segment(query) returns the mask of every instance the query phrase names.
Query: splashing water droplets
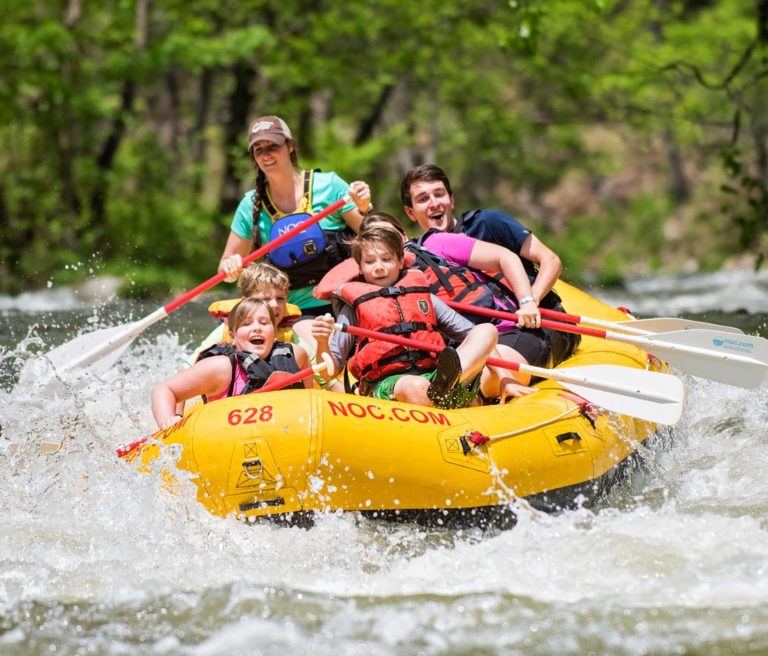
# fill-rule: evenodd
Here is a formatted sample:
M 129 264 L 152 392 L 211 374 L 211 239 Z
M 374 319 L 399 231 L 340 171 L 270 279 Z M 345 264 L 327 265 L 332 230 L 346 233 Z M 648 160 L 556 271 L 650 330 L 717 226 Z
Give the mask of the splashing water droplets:
M 759 652 L 768 646 L 768 540 L 763 519 L 768 512 L 768 462 L 764 453 L 768 391 L 738 389 L 689 377 L 684 419 L 673 429 L 664 429 L 602 506 L 549 515 L 538 512 L 511 490 L 489 489 L 490 501 L 508 503 L 519 519 L 509 531 L 431 529 L 365 520 L 354 514 L 320 513 L 311 531 L 211 516 L 197 500 L 198 487 L 174 465 L 179 452 L 165 449 L 146 473 L 116 458 L 114 448 L 149 434 L 154 428 L 148 401 L 153 384 L 171 373 L 211 326 L 202 303 L 136 340 L 117 363 L 105 373 L 76 380 L 58 378 L 37 361 L 40 354 L 83 331 L 107 327 L 146 313 L 144 305 L 112 303 L 83 311 L 80 300 L 53 289 L 24 301 L 0 298 L 0 317 L 6 324 L 0 349 L 0 478 L 4 483 L 0 503 L 0 611 L 3 621 L 0 651 L 16 654 L 62 650 L 71 653 L 249 653 L 257 642 L 264 652 L 306 653 L 395 654 L 524 651 L 531 653 L 702 653 L 713 647 L 729 653 Z M 314 494 L 327 492 L 320 479 L 313 481 Z

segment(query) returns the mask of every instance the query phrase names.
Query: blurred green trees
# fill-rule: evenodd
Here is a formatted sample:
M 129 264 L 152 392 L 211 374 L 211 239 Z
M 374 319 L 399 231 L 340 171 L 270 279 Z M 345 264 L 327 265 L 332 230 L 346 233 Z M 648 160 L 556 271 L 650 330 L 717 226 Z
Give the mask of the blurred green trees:
M 163 292 L 184 287 L 214 274 L 233 210 L 255 177 L 247 162 L 245 133 L 250 117 L 275 112 L 294 128 L 303 165 L 338 171 L 346 180 L 365 179 L 372 184 L 377 206 L 401 216 L 397 184 L 406 168 L 430 160 L 449 171 L 459 209 L 494 205 L 515 214 L 562 254 L 569 280 L 588 276 L 609 282 L 629 273 L 697 266 L 716 269 L 727 258 L 748 251 L 758 263 L 765 250 L 768 203 L 768 121 L 766 95 L 768 4 L 765 0 L 479 0 L 472 2 L 373 0 L 363 3 L 321 0 L 310 5 L 298 0 L 107 0 L 100 4 L 71 0 L 5 1 L 0 34 L 0 292 L 8 293 L 101 270 L 129 277 L 133 293 Z

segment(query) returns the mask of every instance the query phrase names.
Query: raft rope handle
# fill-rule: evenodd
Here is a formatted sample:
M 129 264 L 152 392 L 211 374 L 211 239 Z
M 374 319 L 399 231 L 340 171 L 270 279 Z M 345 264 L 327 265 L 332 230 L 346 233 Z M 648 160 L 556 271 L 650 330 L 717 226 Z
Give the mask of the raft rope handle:
M 581 411 L 581 406 L 569 409 L 558 415 L 550 419 L 510 432 L 489 436 L 483 434 L 478 431 L 469 430 L 460 436 L 459 440 L 462 447 L 463 454 L 466 456 L 470 454 L 474 448 L 491 442 L 529 432 L 556 422 L 562 419 L 576 410 Z
M 554 417 L 526 427 L 505 433 L 489 436 L 489 440 L 493 441 L 511 437 L 538 429 L 561 420 L 570 414 L 581 411 L 580 406 L 575 406 Z
M 589 408 L 594 407 L 585 401 L 576 406 L 564 411 L 550 419 L 505 433 L 500 433 L 497 435 L 485 435 L 477 431 L 468 431 L 459 438 L 465 456 L 469 454 L 473 448 L 493 441 L 500 440 L 517 435 L 521 435 L 555 423 L 563 419 L 574 412 L 578 412 L 595 428 L 595 423 L 591 416 L 587 413 Z
M 557 422 L 563 419 L 574 412 L 584 412 L 583 404 L 571 408 L 547 420 L 505 433 L 495 435 L 487 436 L 476 431 L 468 431 L 459 438 L 461 443 L 464 455 L 468 455 L 474 447 L 484 444 L 530 432 Z

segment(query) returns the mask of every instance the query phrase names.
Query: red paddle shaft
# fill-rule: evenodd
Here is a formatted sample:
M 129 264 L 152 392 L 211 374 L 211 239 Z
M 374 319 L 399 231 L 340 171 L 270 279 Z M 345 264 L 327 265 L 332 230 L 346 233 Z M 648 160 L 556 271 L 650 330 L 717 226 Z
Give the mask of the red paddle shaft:
M 348 196 L 338 200 L 321 211 L 313 215 L 305 221 L 295 226 L 281 235 L 245 257 L 242 262 L 244 266 L 260 258 L 278 246 L 284 243 L 296 235 L 322 220 L 345 205 L 348 200 Z M 163 310 L 169 314 L 200 294 L 206 291 L 225 279 L 227 275 L 224 271 L 219 273 L 165 305 Z
M 541 324 L 541 328 L 549 328 L 553 330 L 602 338 L 607 338 L 607 332 L 603 330 L 579 326 L 542 319 Z M 470 313 L 491 318 L 508 319 L 517 320 L 517 314 L 503 311 L 477 307 L 473 305 L 449 301 L 448 300 L 447 305 L 460 312 Z M 556 314 L 566 316 L 575 320 L 580 320 L 580 317 L 552 311 Z M 540 310 L 542 315 L 551 311 Z
M 377 339 L 433 353 L 438 353 L 440 349 L 436 349 L 435 345 L 430 343 L 367 329 L 356 326 L 340 324 L 336 324 L 337 328 L 343 332 L 373 339 Z M 486 362 L 492 366 L 496 366 L 517 371 L 521 369 L 520 363 L 489 357 Z

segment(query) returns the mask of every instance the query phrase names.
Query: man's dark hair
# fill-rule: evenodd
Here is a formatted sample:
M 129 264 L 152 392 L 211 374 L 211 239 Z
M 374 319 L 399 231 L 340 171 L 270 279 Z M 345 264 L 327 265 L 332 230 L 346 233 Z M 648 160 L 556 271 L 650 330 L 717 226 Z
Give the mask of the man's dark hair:
M 410 188 L 413 183 L 423 181 L 442 181 L 450 197 L 454 196 L 453 195 L 450 182 L 446 173 L 439 167 L 433 164 L 424 164 L 408 170 L 401 181 L 400 190 L 400 195 L 402 204 L 408 207 L 412 207 L 412 199 L 410 193 Z

